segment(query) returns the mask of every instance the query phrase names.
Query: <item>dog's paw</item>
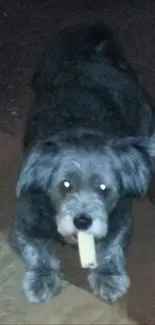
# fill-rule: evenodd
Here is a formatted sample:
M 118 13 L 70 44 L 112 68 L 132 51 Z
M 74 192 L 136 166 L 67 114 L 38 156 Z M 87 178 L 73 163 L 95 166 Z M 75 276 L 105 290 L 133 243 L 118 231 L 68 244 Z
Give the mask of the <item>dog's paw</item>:
M 34 303 L 46 302 L 50 301 L 53 297 L 57 295 L 66 287 L 68 283 L 64 280 L 62 275 L 57 271 L 55 270 L 51 270 L 51 272 L 47 275 L 38 275 L 37 271 L 32 270 L 28 270 L 25 274 L 23 281 L 23 288 L 25 295 L 27 298 L 29 302 Z
M 129 278 L 126 273 L 118 274 L 119 275 L 115 274 L 106 275 L 100 272 L 94 271 L 89 274 L 89 275 L 88 279 L 90 287 L 94 294 L 102 299 L 103 299 L 108 302 L 113 303 L 126 294 L 130 285 L 130 281 Z

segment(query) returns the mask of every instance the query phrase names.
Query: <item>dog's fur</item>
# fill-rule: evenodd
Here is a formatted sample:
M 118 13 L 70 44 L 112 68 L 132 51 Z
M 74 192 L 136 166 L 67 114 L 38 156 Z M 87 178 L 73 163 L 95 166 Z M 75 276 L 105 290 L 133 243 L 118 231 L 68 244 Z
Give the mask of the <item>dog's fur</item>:
M 140 87 L 134 72 L 125 60 L 110 31 L 102 25 L 93 26 L 77 26 L 63 30 L 57 38 L 53 46 L 49 46 L 36 70 L 33 79 L 33 84 L 36 94 L 36 103 L 30 110 L 24 140 L 24 156 L 19 175 L 17 186 L 18 207 L 12 234 L 12 244 L 24 262 L 26 271 L 23 283 L 23 287 L 28 300 L 34 302 L 47 301 L 60 292 L 66 283 L 63 278 L 60 261 L 55 257 L 54 242 L 61 236 L 66 242 L 75 243 L 78 230 L 74 222 L 84 215 L 92 222 L 85 231 L 95 236 L 98 265 L 97 269 L 89 272 L 88 279 L 90 287 L 95 294 L 108 301 L 114 302 L 128 291 L 129 279 L 126 270 L 126 256 L 131 234 L 132 225 L 130 212 L 133 199 L 142 197 L 146 194 L 153 170 L 154 142 L 154 118 L 151 107 L 150 99 Z M 64 185 L 65 181 L 71 184 L 67 189 Z

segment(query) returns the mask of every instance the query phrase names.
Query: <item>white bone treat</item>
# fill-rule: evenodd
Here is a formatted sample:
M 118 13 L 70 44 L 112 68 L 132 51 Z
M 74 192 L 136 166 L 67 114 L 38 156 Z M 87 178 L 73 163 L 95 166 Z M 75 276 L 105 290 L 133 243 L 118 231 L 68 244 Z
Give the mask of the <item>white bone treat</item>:
M 91 268 L 93 269 L 97 267 L 96 253 L 95 248 L 95 243 L 93 235 L 88 234 L 83 232 L 79 232 L 78 235 L 78 242 L 79 254 L 82 268 Z

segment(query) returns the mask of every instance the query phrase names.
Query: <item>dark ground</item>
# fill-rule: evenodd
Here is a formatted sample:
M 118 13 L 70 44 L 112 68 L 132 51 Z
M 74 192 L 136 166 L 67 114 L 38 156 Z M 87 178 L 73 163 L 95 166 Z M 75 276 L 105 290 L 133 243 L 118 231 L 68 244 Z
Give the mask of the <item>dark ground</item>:
M 92 21 L 96 20 L 103 21 L 113 28 L 117 35 L 125 51 L 126 55 L 137 72 L 141 83 L 151 95 L 153 102 L 155 102 L 155 92 L 154 88 L 155 82 L 155 1 L 151 0 L 133 0 L 129 1 L 117 0 L 93 0 L 82 0 L 47 0 L 43 1 L 39 0 L 26 0 L 21 1 L 15 0 L 1 0 L 0 3 L 0 98 L 0 130 L 13 135 L 18 143 L 22 133 L 26 112 L 32 97 L 28 84 L 35 65 L 46 44 L 51 41 L 54 34 L 60 26 L 66 24 L 81 20 Z M 13 154 L 12 142 L 10 142 L 11 150 L 7 141 L 8 148 L 6 160 L 11 161 Z M 153 184 L 150 197 L 154 202 L 155 192 Z M 6 175 L 1 175 L 0 179 L 2 187 Z M 1 145 L 1 156 L 3 156 L 3 149 L 4 145 Z M 155 318 L 152 318 L 150 324 L 155 324 Z M 146 230 L 144 225 L 142 233 Z M 0 139 L 4 139 L 4 133 Z

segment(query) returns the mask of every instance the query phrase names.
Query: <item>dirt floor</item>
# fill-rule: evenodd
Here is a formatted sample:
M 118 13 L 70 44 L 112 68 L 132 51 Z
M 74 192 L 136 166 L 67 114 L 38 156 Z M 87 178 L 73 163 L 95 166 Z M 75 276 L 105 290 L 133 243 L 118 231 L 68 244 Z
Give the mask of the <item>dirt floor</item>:
M 14 179 L 17 166 L 20 149 L 20 141 L 23 130 L 24 122 L 28 106 L 32 98 L 32 94 L 29 85 L 31 75 L 37 60 L 48 42 L 52 41 L 53 34 L 63 25 L 76 21 L 92 21 L 96 20 L 103 21 L 113 28 L 124 48 L 126 55 L 139 76 L 139 80 L 150 94 L 154 104 L 155 98 L 155 93 L 154 89 L 155 79 L 155 4 L 154 0 L 125 0 L 97 0 L 93 1 L 71 0 L 30 0 L 4 0 L 0 0 L 0 7 L 0 108 L 0 146 L 1 150 L 0 161 L 0 175 L 1 189 L 0 193 L 1 201 L 0 227 L 2 232 L 10 227 L 10 217 L 13 213 L 14 206 L 14 199 L 11 198 L 14 191 Z M 153 249 L 155 246 L 155 219 L 153 218 L 154 208 L 149 202 L 144 200 L 142 207 L 138 211 L 138 217 L 135 222 L 136 232 L 136 236 L 132 247 L 129 268 L 133 281 L 129 307 L 132 318 L 141 324 L 155 324 L 155 253 Z M 73 267 L 73 278 L 78 285 L 83 285 L 82 278 Z M 155 186 L 153 182 L 149 195 L 149 199 L 155 202 Z

